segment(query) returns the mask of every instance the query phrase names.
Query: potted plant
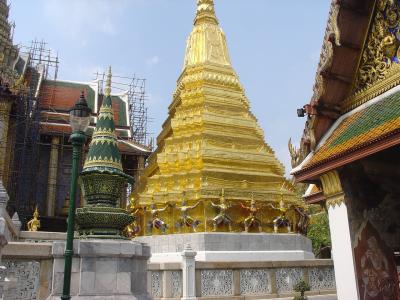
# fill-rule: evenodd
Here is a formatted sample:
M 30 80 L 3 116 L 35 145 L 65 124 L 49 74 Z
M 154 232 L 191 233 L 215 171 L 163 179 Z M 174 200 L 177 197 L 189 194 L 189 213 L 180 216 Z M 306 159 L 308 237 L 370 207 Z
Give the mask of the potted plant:
M 308 283 L 307 284 L 304 280 L 300 280 L 295 286 L 294 289 L 295 291 L 300 293 L 300 296 L 296 296 L 295 295 L 294 300 L 307 300 L 307 298 L 308 297 L 304 296 L 305 292 L 310 290 L 310 287 Z

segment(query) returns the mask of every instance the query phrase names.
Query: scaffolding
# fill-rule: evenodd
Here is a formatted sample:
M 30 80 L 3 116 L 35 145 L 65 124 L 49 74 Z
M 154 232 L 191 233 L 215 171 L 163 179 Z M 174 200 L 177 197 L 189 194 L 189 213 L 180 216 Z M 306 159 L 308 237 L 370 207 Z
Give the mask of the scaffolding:
M 48 119 L 49 113 L 65 114 L 67 112 L 59 110 L 55 107 L 59 81 L 57 81 L 59 61 L 58 55 L 48 48 L 44 41 L 33 40 L 29 46 L 20 46 L 19 56 L 14 68 L 19 75 L 23 75 L 25 83 L 21 85 L 11 112 L 10 117 L 8 136 L 12 138 L 4 143 L 9 148 L 7 162 L 6 187 L 10 197 L 9 204 L 10 214 L 17 211 L 24 226 L 31 217 L 34 207 L 38 206 L 42 220 L 42 230 L 64 230 L 60 226 L 66 223 L 59 219 L 64 216 L 63 212 L 69 193 L 72 147 L 69 141 L 69 133 L 62 130 L 48 134 L 41 134 L 41 125 L 53 121 Z M 131 134 L 129 139 L 143 145 L 148 145 L 149 139 L 149 134 L 147 130 L 148 122 L 146 103 L 146 80 L 133 77 L 126 77 L 114 75 L 112 85 L 115 94 L 127 102 L 129 123 Z M 99 94 L 103 94 L 103 87 L 106 75 L 97 73 L 96 78 L 99 82 Z M 48 207 L 50 189 L 55 201 L 56 209 Z M 53 167 L 51 157 L 53 152 L 59 158 Z M 131 166 L 128 171 L 137 171 L 136 166 Z M 44 80 L 46 80 L 46 88 L 40 88 Z M 64 200 L 64 206 L 60 207 L 60 200 Z M 63 119 L 58 124 L 68 121 Z M 54 214 L 47 213 L 53 209 Z M 44 228 L 45 224 L 52 227 Z M 53 176 L 58 180 L 52 181 Z
M 42 67 L 43 71 L 43 79 L 49 79 L 56 80 L 58 75 L 58 71 L 59 61 L 58 53 L 54 54 L 52 49 L 48 48 L 47 43 L 43 40 L 39 41 L 36 39 L 32 41 L 30 46 L 20 46 L 20 54 L 24 54 L 28 56 L 28 62 L 30 67 L 35 69 L 39 72 Z
M 149 120 L 148 113 L 148 109 L 146 105 L 147 96 L 146 93 L 146 80 L 135 76 L 131 77 L 121 76 L 113 74 L 111 84 L 112 90 L 127 95 L 128 103 L 128 110 L 131 135 L 130 139 L 142 145 L 148 146 L 150 142 L 150 134 L 148 131 Z M 106 76 L 105 72 L 100 73 L 96 71 L 94 80 L 98 80 L 100 91 L 102 95 Z
M 24 76 L 26 84 L 20 90 L 13 109 L 10 115 L 10 127 L 9 131 L 10 135 L 14 137 L 13 145 L 15 150 L 10 154 L 9 163 L 8 181 L 7 183 L 10 199 L 9 206 L 12 211 L 17 211 L 23 221 L 31 214 L 33 207 L 37 204 L 36 199 L 37 180 L 33 180 L 37 177 L 37 172 L 39 165 L 39 148 L 40 140 L 39 125 L 40 121 L 39 98 L 40 82 L 48 78 L 56 79 L 58 71 L 58 66 L 59 62 L 58 55 L 53 55 L 52 51 L 46 47 L 46 43 L 42 41 L 33 40 L 30 46 L 20 46 L 20 54 L 18 60 L 21 65 L 20 72 Z

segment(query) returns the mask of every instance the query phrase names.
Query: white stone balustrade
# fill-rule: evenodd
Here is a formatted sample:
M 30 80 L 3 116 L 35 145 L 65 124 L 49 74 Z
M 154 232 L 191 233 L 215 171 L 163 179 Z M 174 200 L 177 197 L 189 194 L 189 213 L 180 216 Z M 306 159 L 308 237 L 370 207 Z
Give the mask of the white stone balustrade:
M 336 290 L 333 264 L 331 260 L 276 261 L 250 262 L 195 262 L 195 278 L 189 276 L 194 272 L 191 268 L 187 269 L 187 265 L 183 262 L 185 258 L 184 253 L 193 253 L 193 250 L 185 249 L 182 253 L 183 263 L 150 263 L 148 267 L 149 292 L 154 299 L 174 299 L 178 298 L 185 299 L 198 299 L 211 297 L 228 298 L 239 296 L 254 297 L 291 297 L 295 295 L 293 288 L 301 280 L 308 282 L 311 288 L 309 295 L 328 294 L 335 294 Z M 188 259 L 194 260 L 195 256 Z

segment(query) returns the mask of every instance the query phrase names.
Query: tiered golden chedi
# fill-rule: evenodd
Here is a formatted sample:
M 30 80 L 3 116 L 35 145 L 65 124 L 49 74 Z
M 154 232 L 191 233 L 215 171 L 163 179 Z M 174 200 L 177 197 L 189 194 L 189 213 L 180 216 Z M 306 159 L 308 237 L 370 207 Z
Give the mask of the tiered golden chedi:
M 199 0 L 193 29 L 188 39 L 183 70 L 178 80 L 172 103 L 169 107 L 169 115 L 157 140 L 157 149 L 149 159 L 148 164 L 133 197 L 135 206 L 143 209 L 138 217 L 141 234 L 153 234 L 217 230 L 218 231 L 273 231 L 274 220 L 282 213 L 278 208 L 281 198 L 287 208 L 297 202 L 295 194 L 284 186 L 284 167 L 276 158 L 273 151 L 264 141 L 264 134 L 255 117 L 250 111 L 249 102 L 230 61 L 225 36 L 217 21 L 212 0 Z M 295 214 L 293 209 L 288 211 L 289 218 L 295 225 Z M 226 202 L 229 208 L 217 206 Z M 253 198 L 253 213 L 250 203 Z

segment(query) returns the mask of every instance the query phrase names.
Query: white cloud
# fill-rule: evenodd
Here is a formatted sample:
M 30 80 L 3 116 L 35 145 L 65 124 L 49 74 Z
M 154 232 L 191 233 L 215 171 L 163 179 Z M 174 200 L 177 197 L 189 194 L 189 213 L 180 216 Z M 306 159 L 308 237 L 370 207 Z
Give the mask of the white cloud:
M 50 1 L 44 1 L 43 7 L 46 18 L 63 34 L 70 38 L 82 38 L 82 36 L 88 36 L 94 33 L 102 33 L 108 35 L 114 35 L 118 32 L 118 28 L 116 22 L 121 14 L 123 13 L 128 1 L 126 0 L 113 1 L 103 0 L 77 0 L 61 1 L 54 0 Z
M 153 66 L 157 65 L 160 61 L 160 60 L 159 56 L 156 55 L 152 57 L 148 59 L 147 58 L 146 64 L 149 66 Z

